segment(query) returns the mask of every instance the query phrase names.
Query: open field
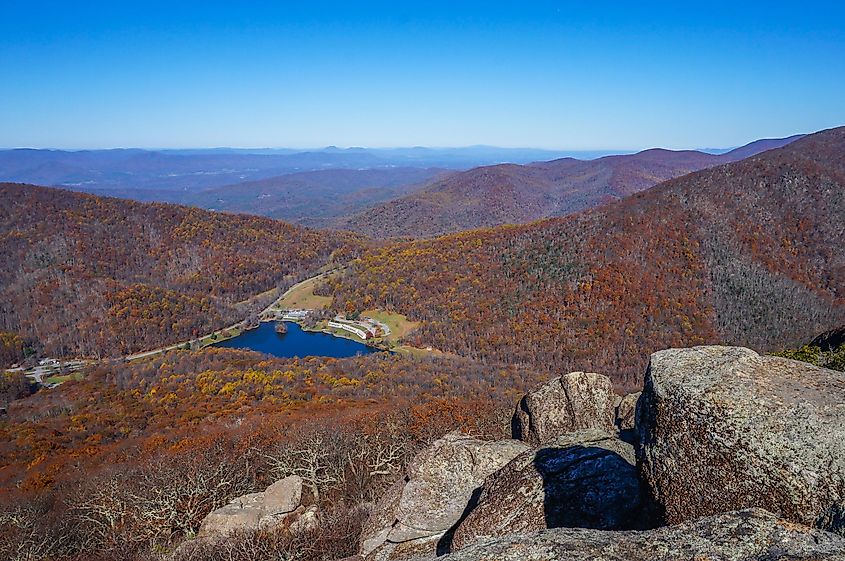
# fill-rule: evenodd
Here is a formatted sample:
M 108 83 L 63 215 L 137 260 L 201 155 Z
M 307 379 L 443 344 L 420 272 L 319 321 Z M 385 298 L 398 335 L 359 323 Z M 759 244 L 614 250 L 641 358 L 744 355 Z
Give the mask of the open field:
M 391 348 L 390 350 L 403 356 L 417 358 L 433 356 L 443 356 L 448 354 L 436 349 L 422 348 L 407 345 L 399 345 Z
M 362 311 L 361 316 L 368 317 L 385 324 L 390 328 L 390 334 L 382 339 L 389 343 L 396 343 L 418 326 L 418 322 L 409 321 L 404 315 L 374 309 Z
M 319 275 L 306 280 L 291 288 L 283 297 L 273 304 L 272 309 L 323 309 L 328 307 L 332 301 L 331 297 L 316 295 L 314 291 L 328 276 Z
M 71 373 L 73 374 L 59 375 L 54 375 L 44 379 L 44 383 L 49 384 L 59 384 L 71 380 L 71 379 L 80 380 L 84 377 L 82 373 Z

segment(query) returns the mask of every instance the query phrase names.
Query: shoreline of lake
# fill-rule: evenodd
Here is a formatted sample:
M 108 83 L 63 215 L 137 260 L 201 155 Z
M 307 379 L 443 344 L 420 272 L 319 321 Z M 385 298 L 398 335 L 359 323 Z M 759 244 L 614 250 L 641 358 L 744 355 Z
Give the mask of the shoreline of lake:
M 380 348 L 323 330 L 306 328 L 297 322 L 287 321 L 288 329 L 286 334 L 276 333 L 275 321 L 266 321 L 253 328 L 244 330 L 236 336 L 215 342 L 208 346 L 223 348 L 236 348 L 253 350 L 281 358 L 288 358 L 312 356 L 325 356 L 340 358 L 385 351 Z

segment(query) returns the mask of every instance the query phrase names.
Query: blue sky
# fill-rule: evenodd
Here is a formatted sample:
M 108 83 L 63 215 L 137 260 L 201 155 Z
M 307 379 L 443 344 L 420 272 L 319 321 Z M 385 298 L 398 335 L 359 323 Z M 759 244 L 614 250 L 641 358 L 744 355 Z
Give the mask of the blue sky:
M 257 146 L 458 146 L 482 144 L 570 149 L 635 149 L 656 146 L 677 148 L 735 146 L 760 137 L 783 136 L 845 124 L 845 8 L 841 2 L 743 2 L 721 3 L 573 2 L 235 2 L 1 2 L 0 9 L 0 147 L 57 147 L 61 148 Z

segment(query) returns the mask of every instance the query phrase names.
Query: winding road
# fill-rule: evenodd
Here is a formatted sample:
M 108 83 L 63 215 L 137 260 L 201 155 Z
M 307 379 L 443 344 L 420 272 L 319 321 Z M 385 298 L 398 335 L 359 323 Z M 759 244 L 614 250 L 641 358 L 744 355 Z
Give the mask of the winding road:
M 341 269 L 341 267 L 337 267 L 303 280 L 289 287 L 285 292 L 259 313 L 259 317 L 265 317 L 274 312 L 273 308 L 292 292 L 306 283 L 321 279 Z M 186 344 L 190 345 L 195 342 L 201 341 L 212 334 L 209 334 L 201 337 L 173 344 L 152 350 L 132 354 L 121 357 L 126 361 L 131 361 L 146 358 L 170 351 L 182 347 Z M 219 330 L 216 330 L 212 333 L 243 327 L 247 320 L 245 319 L 234 324 Z

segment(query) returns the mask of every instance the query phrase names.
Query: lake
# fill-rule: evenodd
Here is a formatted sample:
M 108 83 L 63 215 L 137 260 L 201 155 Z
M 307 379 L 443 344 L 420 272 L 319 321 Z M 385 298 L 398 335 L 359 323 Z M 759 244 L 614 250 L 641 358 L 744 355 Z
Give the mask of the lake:
M 280 334 L 275 332 L 275 322 L 261 322 L 258 328 L 246 331 L 234 338 L 213 345 L 219 347 L 253 350 L 282 358 L 287 358 L 311 356 L 325 356 L 339 358 L 355 356 L 359 354 L 367 354 L 379 351 L 362 343 L 348 339 L 334 336 L 326 333 L 305 331 L 296 323 L 286 322 L 287 334 Z

